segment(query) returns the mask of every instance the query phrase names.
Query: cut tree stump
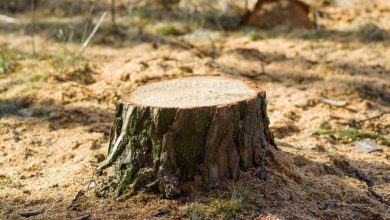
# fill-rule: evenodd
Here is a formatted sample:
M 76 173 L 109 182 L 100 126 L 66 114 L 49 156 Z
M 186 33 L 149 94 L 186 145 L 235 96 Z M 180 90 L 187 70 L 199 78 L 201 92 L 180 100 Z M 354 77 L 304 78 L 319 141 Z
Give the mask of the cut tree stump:
M 241 172 L 254 167 L 261 176 L 265 172 L 264 168 L 265 158 L 269 149 L 276 147 L 272 134 L 269 129 L 269 122 L 266 112 L 266 93 L 251 83 L 236 79 L 219 76 L 198 75 L 183 78 L 151 83 L 139 87 L 121 100 L 117 105 L 114 122 L 111 133 L 107 159 L 98 168 L 101 174 L 104 169 L 112 166 L 115 174 L 119 181 L 115 186 L 117 197 L 143 189 L 155 189 L 168 199 L 177 196 L 181 193 L 180 185 L 181 181 L 193 180 L 195 176 L 201 176 L 204 183 L 213 186 L 221 183 L 226 179 L 237 179 Z

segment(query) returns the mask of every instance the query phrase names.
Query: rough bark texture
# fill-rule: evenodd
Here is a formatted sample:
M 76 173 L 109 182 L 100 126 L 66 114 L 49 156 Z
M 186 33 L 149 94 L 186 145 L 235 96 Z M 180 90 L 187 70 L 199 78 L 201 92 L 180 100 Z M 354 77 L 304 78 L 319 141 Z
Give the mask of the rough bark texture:
M 115 164 L 115 173 L 119 178 L 119 182 L 116 186 L 116 193 L 118 197 L 142 188 L 156 188 L 164 197 L 171 198 L 180 194 L 179 182 L 190 180 L 196 175 L 201 175 L 204 182 L 211 185 L 219 184 L 226 178 L 237 178 L 241 172 L 251 168 L 256 168 L 261 176 L 264 172 L 264 163 L 268 149 L 276 147 L 273 137 L 268 127 L 269 123 L 266 113 L 266 97 L 265 92 L 259 92 L 255 98 L 221 106 L 213 106 L 193 108 L 166 108 L 141 106 L 125 102 L 118 103 L 111 135 L 107 160 L 99 167 L 100 171 Z

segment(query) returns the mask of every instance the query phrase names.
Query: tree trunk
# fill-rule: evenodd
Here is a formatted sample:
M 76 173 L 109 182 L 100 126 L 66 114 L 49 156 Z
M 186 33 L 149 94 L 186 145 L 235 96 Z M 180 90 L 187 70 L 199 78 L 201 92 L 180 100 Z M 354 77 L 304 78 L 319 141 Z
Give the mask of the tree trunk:
M 117 104 L 116 112 L 110 140 L 107 159 L 99 166 L 99 172 L 115 164 L 114 169 L 119 181 L 115 188 L 118 197 L 126 193 L 131 193 L 139 189 L 157 189 L 164 197 L 171 198 L 181 193 L 179 182 L 191 180 L 196 176 L 200 175 L 205 184 L 216 185 L 228 178 L 238 179 L 240 172 L 252 168 L 256 168 L 260 175 L 264 175 L 264 163 L 268 149 L 276 147 L 273 137 L 268 127 L 269 123 L 266 112 L 266 93 L 251 84 L 240 80 L 217 76 L 195 76 L 147 84 L 138 88 Z

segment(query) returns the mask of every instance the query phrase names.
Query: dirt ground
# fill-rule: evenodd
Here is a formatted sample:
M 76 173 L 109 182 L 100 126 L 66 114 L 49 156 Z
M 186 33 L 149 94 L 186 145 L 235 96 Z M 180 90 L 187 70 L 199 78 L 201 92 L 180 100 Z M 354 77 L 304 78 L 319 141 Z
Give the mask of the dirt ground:
M 19 212 L 42 209 L 43 213 L 28 219 L 66 219 L 83 216 L 92 219 L 179 219 L 184 218 L 203 219 L 390 219 L 390 149 L 386 140 L 390 140 L 390 114 L 364 121 L 368 118 L 390 111 L 390 42 L 388 36 L 381 40 L 365 33 L 366 25 L 373 24 L 384 29 L 375 31 L 382 35 L 390 25 L 390 4 L 381 0 L 368 4 L 357 4 L 324 8 L 319 31 L 278 27 L 267 30 L 256 29 L 248 27 L 230 30 L 183 22 L 170 18 L 149 17 L 138 11 L 131 17 L 125 15 L 125 10 L 119 10 L 117 30 L 112 28 L 108 19 L 82 55 L 78 55 L 79 44 L 90 6 L 88 2 L 73 14 L 55 7 L 41 8 L 37 16 L 37 27 L 35 39 L 36 55 L 32 55 L 30 19 L 29 10 L 9 15 L 19 20 L 18 24 L 0 24 L 0 199 L 0 219 L 23 219 Z M 117 201 L 111 196 L 100 198 L 95 195 L 96 184 L 94 170 L 107 151 L 109 135 L 116 100 L 136 86 L 149 81 L 193 74 L 224 74 L 247 78 L 260 72 L 263 64 L 266 73 L 250 79 L 267 91 L 268 111 L 272 130 L 280 150 L 271 156 L 266 180 L 260 180 L 250 171 L 243 174 L 238 182 L 230 182 L 209 192 L 195 186 L 188 186 L 184 196 L 173 200 L 164 199 L 150 193 L 142 192 L 124 201 Z M 353 145 L 354 140 L 368 137 L 372 138 L 383 147 L 383 151 L 365 153 Z M 174 25 L 184 34 L 178 36 L 163 34 L 160 27 L 167 24 Z M 105 6 L 97 4 L 93 18 L 97 20 Z M 347 127 L 354 132 L 345 135 L 342 131 Z M 323 100 L 339 101 L 340 107 Z

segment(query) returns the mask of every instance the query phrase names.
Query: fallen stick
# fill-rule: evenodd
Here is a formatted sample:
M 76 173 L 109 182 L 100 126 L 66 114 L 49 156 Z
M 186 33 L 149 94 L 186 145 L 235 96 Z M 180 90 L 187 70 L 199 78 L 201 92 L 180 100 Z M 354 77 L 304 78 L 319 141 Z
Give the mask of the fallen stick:
M 374 119 L 380 118 L 381 117 L 387 114 L 390 114 L 390 111 L 387 111 L 380 114 L 376 115 L 375 116 L 360 120 L 357 121 L 357 123 L 360 123 Z
M 81 48 L 80 49 L 80 54 L 82 54 L 85 49 L 88 45 L 91 40 L 96 33 L 98 29 L 103 22 L 107 15 L 107 12 L 104 12 L 95 26 L 93 30 L 86 40 L 83 44 Z
M 19 215 L 23 217 L 27 217 L 27 218 L 29 217 L 38 215 L 43 213 L 45 211 L 43 210 L 28 210 L 30 211 L 25 211 L 19 212 Z

